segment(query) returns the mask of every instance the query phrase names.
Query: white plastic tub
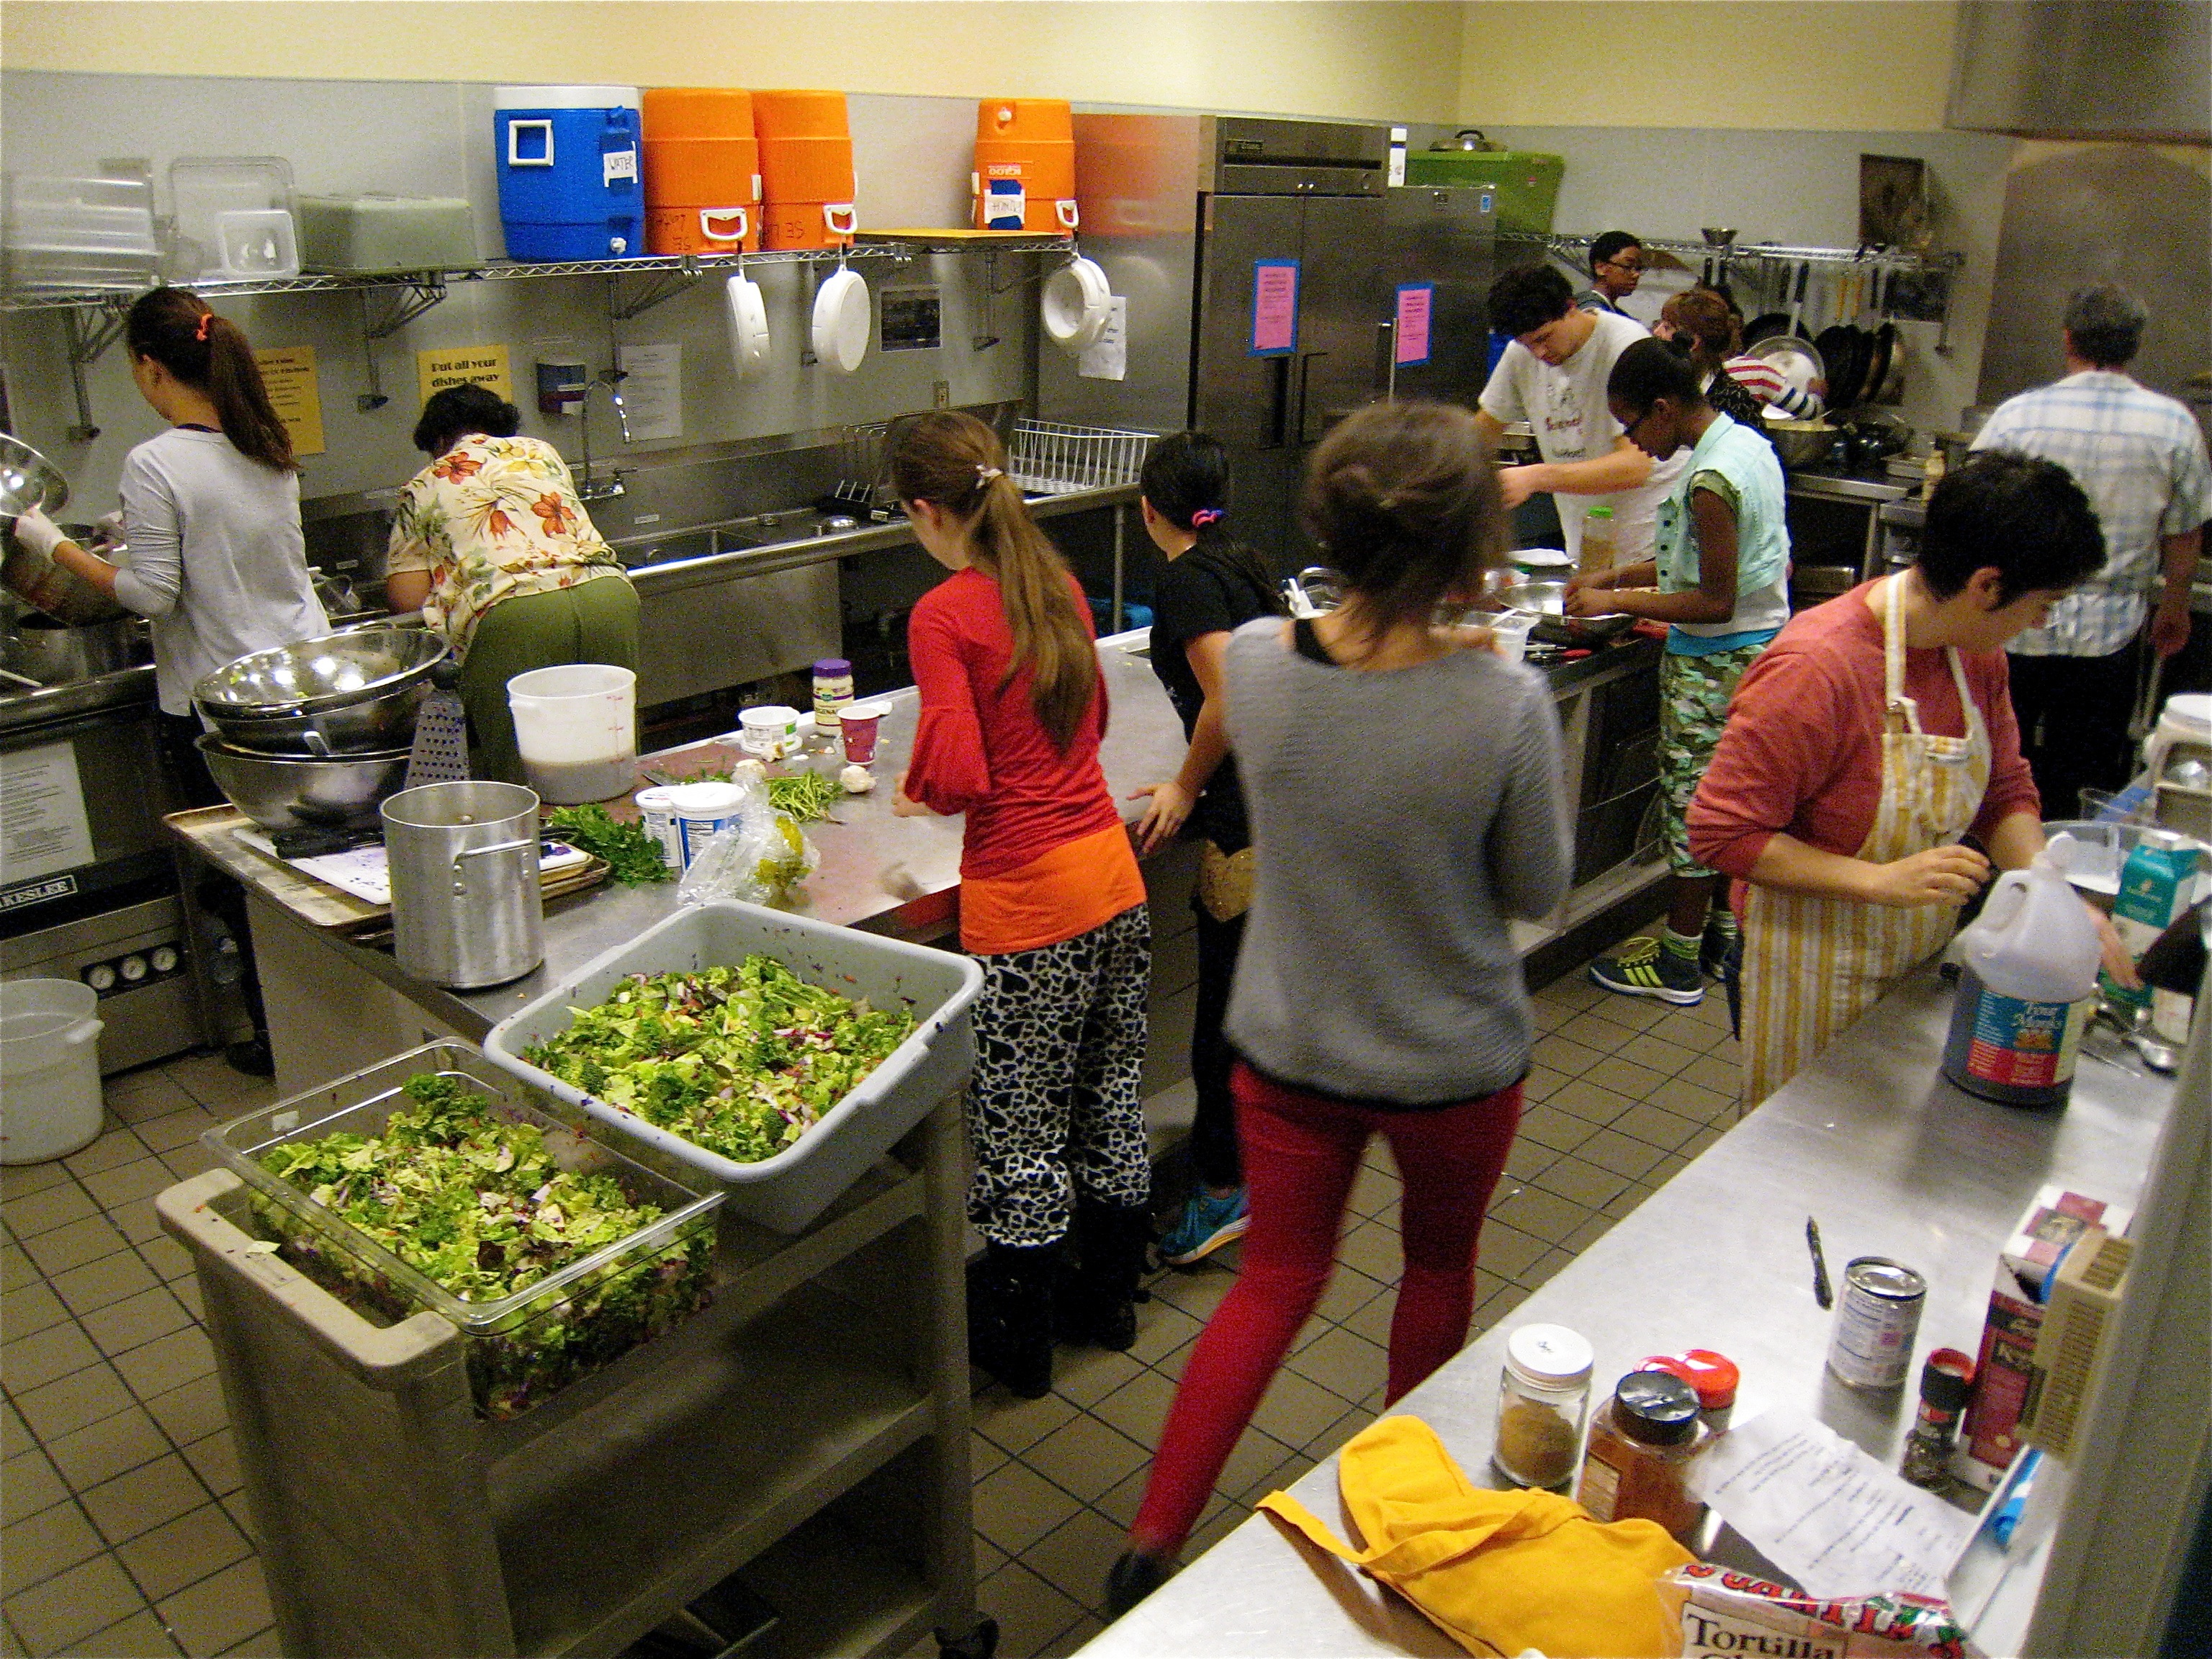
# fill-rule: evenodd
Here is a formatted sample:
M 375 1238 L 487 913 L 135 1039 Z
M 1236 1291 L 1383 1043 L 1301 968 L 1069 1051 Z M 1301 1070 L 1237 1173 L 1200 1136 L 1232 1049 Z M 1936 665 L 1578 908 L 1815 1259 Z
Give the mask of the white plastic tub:
M 689 907 L 596 959 L 556 988 L 493 1027 L 483 1048 L 491 1063 L 622 1129 L 702 1173 L 726 1191 L 729 1211 L 782 1233 L 800 1232 L 939 1103 L 964 1087 L 975 1055 L 969 1008 L 982 987 L 981 968 L 971 959 L 739 902 Z M 521 1057 L 524 1049 L 567 1030 L 571 1009 L 599 1005 L 628 975 L 691 971 L 714 965 L 735 965 L 754 952 L 775 957 L 806 981 L 884 1007 L 908 1005 L 919 1023 L 902 1045 L 793 1146 L 757 1164 L 723 1158 L 556 1079 Z
M 510 678 L 506 687 L 519 750 L 529 786 L 550 804 L 571 804 L 604 800 L 630 793 L 635 786 L 636 735 L 635 672 L 621 666 L 576 664 L 534 670 Z
M 31 1164 L 64 1157 L 91 1143 L 101 1131 L 103 1103 L 96 1042 L 104 1024 L 96 1017 L 97 995 L 89 987 L 73 980 L 28 979 L 0 982 L 0 1164 Z

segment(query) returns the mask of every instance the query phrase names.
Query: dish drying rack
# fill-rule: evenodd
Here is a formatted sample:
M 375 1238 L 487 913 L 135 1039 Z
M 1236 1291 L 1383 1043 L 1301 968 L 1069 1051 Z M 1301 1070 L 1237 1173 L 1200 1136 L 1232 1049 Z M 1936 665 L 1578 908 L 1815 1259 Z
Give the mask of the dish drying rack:
M 1008 447 L 1011 475 L 1024 491 L 1048 495 L 1137 483 L 1153 434 L 1145 432 L 1068 424 L 1020 416 L 1014 422 Z

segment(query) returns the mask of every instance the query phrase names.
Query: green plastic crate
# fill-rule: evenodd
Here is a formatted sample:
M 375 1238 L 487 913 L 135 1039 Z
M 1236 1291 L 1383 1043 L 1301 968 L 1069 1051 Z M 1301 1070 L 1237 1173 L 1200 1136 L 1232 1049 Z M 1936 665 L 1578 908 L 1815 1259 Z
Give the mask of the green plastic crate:
M 1405 177 L 1407 185 L 1469 186 L 1491 188 L 1496 192 L 1496 225 L 1498 230 L 1549 234 L 1565 164 L 1559 155 L 1533 152 L 1449 150 L 1408 152 Z

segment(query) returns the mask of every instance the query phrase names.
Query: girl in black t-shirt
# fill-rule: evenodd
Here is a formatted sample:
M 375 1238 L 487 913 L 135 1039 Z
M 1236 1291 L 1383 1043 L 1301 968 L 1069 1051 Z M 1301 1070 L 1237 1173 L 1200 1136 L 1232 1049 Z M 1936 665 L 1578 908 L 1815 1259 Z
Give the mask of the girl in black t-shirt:
M 1152 801 L 1137 829 L 1139 853 L 1149 854 L 1172 838 L 1188 820 L 1201 838 L 1200 879 L 1195 900 L 1199 973 L 1190 1055 L 1197 1103 L 1190 1144 L 1199 1185 L 1159 1246 L 1163 1260 L 1176 1266 L 1193 1262 L 1244 1234 L 1247 1211 L 1228 1083 L 1233 1057 L 1222 1030 L 1250 894 L 1253 853 L 1234 762 L 1228 755 L 1220 697 L 1222 660 L 1230 634 L 1243 623 L 1282 611 L 1274 580 L 1255 552 L 1229 534 L 1224 520 L 1229 480 L 1225 451 L 1203 433 L 1184 433 L 1153 443 L 1141 476 L 1141 513 L 1146 531 L 1168 562 L 1156 585 L 1150 659 L 1181 720 L 1190 747 L 1177 777 L 1147 787 Z

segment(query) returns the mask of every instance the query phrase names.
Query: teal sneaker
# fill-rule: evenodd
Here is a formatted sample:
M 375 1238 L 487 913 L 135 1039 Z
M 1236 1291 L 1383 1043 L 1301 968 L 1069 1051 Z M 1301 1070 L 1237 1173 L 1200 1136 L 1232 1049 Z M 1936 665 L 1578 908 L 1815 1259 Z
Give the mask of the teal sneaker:
M 1692 1006 L 1701 1001 L 1704 993 L 1704 973 L 1695 955 L 1683 956 L 1664 949 L 1657 939 L 1636 939 L 1615 957 L 1597 959 L 1589 965 L 1589 978 L 1601 988 L 1621 994 L 1656 998 L 1677 1006 Z
M 1201 1188 L 1190 1197 L 1180 1218 L 1158 1245 L 1161 1260 L 1169 1266 L 1187 1266 L 1244 1236 L 1249 1226 L 1248 1196 L 1241 1186 L 1231 1196 L 1216 1198 Z

